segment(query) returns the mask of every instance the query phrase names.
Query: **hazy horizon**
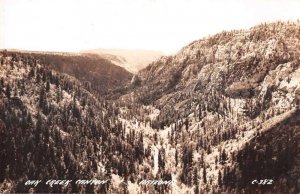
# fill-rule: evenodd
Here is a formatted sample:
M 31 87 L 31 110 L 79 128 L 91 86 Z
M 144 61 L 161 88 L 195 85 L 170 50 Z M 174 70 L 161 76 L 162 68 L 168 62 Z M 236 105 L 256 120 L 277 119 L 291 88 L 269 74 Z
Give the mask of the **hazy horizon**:
M 89 0 L 85 1 L 81 0 L 72 1 L 66 0 L 0 0 L 0 49 L 13 49 L 33 51 L 66 52 L 79 52 L 83 50 L 100 49 L 119 49 L 142 50 L 160 51 L 166 54 L 173 54 L 191 42 L 224 30 L 245 29 L 264 22 L 285 21 L 289 20 L 294 21 L 300 18 L 300 0 L 268 0 L 258 1 L 244 0 L 240 1 L 234 0 L 225 1 L 215 0 L 207 1 L 185 0 L 129 0 L 125 1 L 117 0 Z

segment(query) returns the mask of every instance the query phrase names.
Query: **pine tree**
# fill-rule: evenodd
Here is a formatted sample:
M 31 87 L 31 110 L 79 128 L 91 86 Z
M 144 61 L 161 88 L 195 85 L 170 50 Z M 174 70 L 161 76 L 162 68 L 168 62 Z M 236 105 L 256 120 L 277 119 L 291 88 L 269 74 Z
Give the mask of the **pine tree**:
M 31 68 L 30 73 L 29 71 L 28 78 L 30 79 L 34 77 L 35 75 L 34 68 Z
M 177 167 L 178 163 L 178 152 L 176 148 L 175 150 L 175 167 Z
M 219 169 L 218 176 L 218 185 L 221 186 L 222 186 L 222 175 L 220 170 Z
M 204 162 L 203 171 L 203 181 L 205 185 L 207 182 L 206 171 L 206 167 Z
M 58 88 L 56 94 L 56 103 L 59 103 L 61 99 L 61 90 L 62 89 Z
M 199 183 L 198 178 L 198 169 L 196 168 L 194 168 L 193 177 L 193 184 L 197 187 Z
M 49 80 L 47 80 L 46 85 L 46 92 L 49 92 L 50 88 L 50 84 Z
M 45 91 L 44 86 L 42 86 L 40 91 L 39 100 L 39 106 L 40 108 L 44 108 L 45 104 Z
M 39 73 L 37 71 L 36 76 L 36 82 L 39 83 L 40 83 L 41 78 Z
M 6 97 L 9 98 L 11 97 L 11 88 L 9 84 L 8 83 L 6 87 L 6 90 L 5 94 L 6 92 Z
M 42 131 L 44 127 L 43 128 L 42 118 L 39 112 L 38 113 L 36 125 L 35 134 L 35 142 L 36 146 L 35 144 L 37 150 L 39 151 L 41 150 L 40 147 L 41 147 L 40 144 L 41 139 Z M 37 158 L 37 161 L 40 162 L 40 160 L 41 159 Z M 40 153 L 39 153 L 39 154 L 43 155 Z
M 185 127 L 187 132 L 189 128 L 189 122 L 188 118 L 186 118 L 185 123 Z
M 227 159 L 227 155 L 225 151 L 225 150 L 224 148 L 221 155 L 221 160 L 223 164 Z
M 197 185 L 196 184 L 194 191 L 195 194 L 200 194 L 199 186 Z
M 0 92 L 1 94 L 4 89 L 4 78 L 1 78 L 0 81 Z

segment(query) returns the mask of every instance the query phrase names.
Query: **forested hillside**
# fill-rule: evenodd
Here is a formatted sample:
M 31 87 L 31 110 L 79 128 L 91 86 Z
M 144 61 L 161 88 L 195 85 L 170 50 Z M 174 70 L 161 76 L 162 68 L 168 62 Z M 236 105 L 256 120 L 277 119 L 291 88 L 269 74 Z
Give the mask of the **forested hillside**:
M 0 172 L 1 192 L 8 189 L 12 192 L 27 192 L 31 188 L 23 184 L 28 180 L 69 179 L 73 180 L 80 179 L 105 179 L 110 178 L 113 172 L 126 177 L 136 171 L 135 166 L 143 160 L 144 154 L 143 149 L 140 145 L 143 137 L 141 133 L 126 134 L 121 122 L 117 121 L 118 108 L 112 104 L 98 98 L 88 91 L 80 81 L 69 75 L 58 73 L 34 56 L 26 57 L 22 55 L 16 58 L 14 53 L 1 52 L 0 77 L 0 141 L 1 145 L 0 158 Z M 73 184 L 66 188 L 61 186 L 51 187 L 42 184 L 33 189 L 37 192 L 77 192 L 85 190 L 89 192 L 97 191 L 101 193 L 118 188 L 108 185 L 93 187 L 83 187 Z
M 30 61 L 31 57 L 43 64 L 49 68 L 57 71 L 57 72 L 66 74 L 74 77 L 78 79 L 85 87 L 88 90 L 99 96 L 107 96 L 112 94 L 112 89 L 115 92 L 125 87 L 130 80 L 132 76 L 132 74 L 124 69 L 99 56 L 95 54 L 54 53 L 48 52 L 18 52 L 8 51 L 7 53 L 12 56 L 13 61 L 23 60 L 25 62 Z

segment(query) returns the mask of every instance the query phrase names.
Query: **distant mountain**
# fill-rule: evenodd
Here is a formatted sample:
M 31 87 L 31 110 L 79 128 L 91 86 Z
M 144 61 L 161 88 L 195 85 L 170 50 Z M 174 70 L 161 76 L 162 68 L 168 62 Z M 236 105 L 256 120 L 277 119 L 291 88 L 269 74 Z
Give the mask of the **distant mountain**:
M 21 59 L 26 61 L 32 58 L 41 63 L 48 66 L 48 67 L 61 73 L 64 73 L 73 76 L 79 80 L 90 90 L 101 95 L 105 95 L 110 93 L 110 91 L 125 87 L 130 81 L 132 77 L 132 74 L 124 69 L 112 63 L 108 60 L 100 56 L 93 54 L 64 53 L 54 52 L 39 52 L 17 51 L 9 51 L 6 53 L 12 56 L 17 60 Z
M 122 67 L 132 73 L 135 73 L 140 70 L 147 66 L 151 62 L 156 60 L 162 56 L 164 56 L 163 52 L 158 51 L 146 50 L 136 50 L 116 49 L 97 49 L 93 50 L 81 51 L 84 53 L 88 53 L 97 54 L 104 58 L 109 60 L 113 63 Z

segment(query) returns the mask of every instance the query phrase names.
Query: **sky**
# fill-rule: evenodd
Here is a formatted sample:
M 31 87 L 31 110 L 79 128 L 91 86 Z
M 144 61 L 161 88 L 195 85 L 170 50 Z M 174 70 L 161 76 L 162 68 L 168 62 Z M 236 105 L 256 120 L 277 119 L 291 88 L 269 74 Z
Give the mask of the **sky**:
M 160 50 L 167 54 L 175 53 L 191 42 L 225 30 L 246 29 L 263 22 L 283 21 L 290 20 L 295 21 L 300 18 L 300 0 L 0 0 L 0 49 L 17 49 L 39 51 L 49 51 L 78 52 L 82 50 L 101 48 L 114 49 L 129 49 Z

